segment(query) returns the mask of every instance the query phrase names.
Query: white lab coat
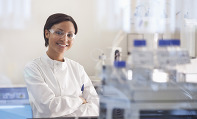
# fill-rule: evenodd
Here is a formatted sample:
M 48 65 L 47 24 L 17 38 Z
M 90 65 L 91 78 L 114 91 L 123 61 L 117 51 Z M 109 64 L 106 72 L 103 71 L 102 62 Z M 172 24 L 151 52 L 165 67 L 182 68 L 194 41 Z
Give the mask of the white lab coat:
M 25 66 L 24 73 L 25 80 L 29 96 L 29 100 L 32 108 L 34 118 L 46 117 L 77 116 L 98 116 L 99 112 L 99 99 L 97 94 L 92 84 L 83 67 L 78 63 L 74 61 L 64 57 L 64 62 L 60 62 L 55 60 L 50 59 L 46 53 L 45 55 L 32 61 Z M 79 96 L 84 97 L 88 103 L 82 104 L 83 102 Z M 82 94 L 81 88 L 84 83 L 84 91 Z

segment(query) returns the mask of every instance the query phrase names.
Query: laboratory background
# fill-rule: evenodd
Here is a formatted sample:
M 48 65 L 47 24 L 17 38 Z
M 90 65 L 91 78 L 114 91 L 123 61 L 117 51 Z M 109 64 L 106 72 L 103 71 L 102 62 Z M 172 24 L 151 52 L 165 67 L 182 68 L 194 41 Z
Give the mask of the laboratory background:
M 161 119 L 167 115 L 171 118 L 176 119 L 192 119 L 197 118 L 197 23 L 197 0 L 0 0 L 0 97 L 0 119 L 3 114 L 4 119 L 10 114 L 10 118 L 32 118 L 31 106 L 29 105 L 27 92 L 23 75 L 23 71 L 26 64 L 34 59 L 44 55 L 47 49 L 44 44 L 43 28 L 47 18 L 52 14 L 57 13 L 64 13 L 73 17 L 78 25 L 78 32 L 71 49 L 66 52 L 65 56 L 80 63 L 85 69 L 100 97 L 100 106 L 99 119 L 152 119 Z

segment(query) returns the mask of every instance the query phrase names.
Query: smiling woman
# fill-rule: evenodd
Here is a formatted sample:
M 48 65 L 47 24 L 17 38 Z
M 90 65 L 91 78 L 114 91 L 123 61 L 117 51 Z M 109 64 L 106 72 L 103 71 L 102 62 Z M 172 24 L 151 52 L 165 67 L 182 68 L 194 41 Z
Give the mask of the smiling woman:
M 64 53 L 72 47 L 74 38 L 77 33 L 78 29 L 77 30 L 77 25 L 72 17 L 61 13 L 57 13 L 49 16 L 44 27 L 44 33 L 45 45 L 48 49 L 45 55 L 30 62 L 26 66 L 24 71 L 24 75 L 27 86 L 29 97 L 30 103 L 32 107 L 34 117 L 38 118 L 43 117 L 51 117 L 72 116 L 76 117 L 83 116 L 98 116 L 98 102 L 99 104 L 98 96 L 90 80 L 83 67 L 78 63 L 68 58 L 64 57 Z M 83 94 L 81 90 L 83 86 Z
M 73 43 L 72 40 L 73 42 L 74 37 L 70 37 L 75 35 L 71 35 L 75 33 L 75 29 L 73 23 L 69 21 L 63 21 L 63 22 L 56 24 L 51 27 L 51 29 L 45 29 L 45 36 L 49 43 L 48 42 L 49 47 L 47 53 L 48 56 L 52 59 L 58 58 L 56 59 L 59 61 L 63 61 L 64 52 L 70 49 Z

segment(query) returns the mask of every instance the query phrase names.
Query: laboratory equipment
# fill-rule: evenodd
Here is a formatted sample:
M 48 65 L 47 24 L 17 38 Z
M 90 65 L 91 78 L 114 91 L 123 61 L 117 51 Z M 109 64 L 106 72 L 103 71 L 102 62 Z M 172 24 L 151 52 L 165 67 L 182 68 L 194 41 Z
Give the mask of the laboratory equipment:
M 146 44 L 146 40 L 142 39 L 138 39 L 133 41 L 134 43 L 133 42 L 134 48 L 132 52 L 131 51 L 132 55 L 132 69 L 133 75 L 132 73 L 133 78 L 132 76 L 132 81 L 134 81 L 136 83 L 145 84 L 151 80 L 152 76 L 152 70 L 154 65 L 153 64 L 153 52 L 148 50 L 147 51 Z
M 127 33 L 127 44 L 120 46 L 121 42 L 124 40 L 123 35 L 116 34 L 119 36 L 113 43 L 117 47 L 121 47 L 124 52 L 125 45 L 128 53 L 128 57 L 126 61 L 126 70 L 128 74 L 126 81 L 117 78 L 120 77 L 118 73 L 113 73 L 116 67 L 112 65 L 106 65 L 103 71 L 103 77 L 102 81 L 104 81 L 99 92 L 100 98 L 100 113 L 99 118 L 102 119 L 173 119 L 197 119 L 197 79 L 195 74 L 197 74 L 196 69 L 197 59 L 190 59 L 196 57 L 195 51 L 196 25 L 196 19 L 191 14 L 194 10 L 194 0 L 189 1 L 183 0 L 181 2 L 178 0 L 168 1 L 156 0 L 132 0 L 131 3 L 131 31 Z M 125 82 L 117 82 L 116 79 Z M 189 18 L 192 22 L 188 23 Z M 111 54 L 115 54 L 113 50 Z M 188 48 L 186 50 L 182 48 Z
M 31 107 L 29 103 L 28 93 L 27 92 L 27 88 L 25 87 L 2 87 L 4 88 L 0 88 L 0 118 L 3 119 L 21 119 L 32 118 L 32 111 Z
M 100 98 L 100 112 L 99 119 L 153 119 L 161 119 L 165 118 L 170 119 L 193 119 L 197 118 L 197 83 L 193 83 L 185 82 L 184 80 L 180 82 L 176 76 L 172 78 L 171 70 L 175 71 L 175 75 L 177 74 L 176 69 L 179 64 L 184 65 L 188 63 L 189 55 L 185 55 L 182 59 L 179 54 L 183 54 L 187 51 L 175 47 L 178 41 L 173 39 L 159 40 L 159 47 L 163 47 L 156 50 L 150 50 L 146 49 L 146 40 L 138 39 L 134 41 L 134 48 L 131 52 L 132 61 L 132 65 L 130 69 L 126 69 L 128 74 L 128 71 L 132 71 L 133 76 L 130 80 L 128 76 L 122 77 L 121 78 L 120 73 L 114 73 L 117 69 L 116 65 L 112 66 L 106 66 L 103 72 L 105 83 L 103 83 L 101 87 L 103 89 L 99 92 Z M 182 64 L 180 60 L 185 61 Z M 162 77 L 166 79 L 161 81 Z M 113 63 L 116 64 L 117 60 Z M 126 62 L 124 61 L 118 61 L 121 62 Z M 184 58 L 187 60 L 183 60 Z

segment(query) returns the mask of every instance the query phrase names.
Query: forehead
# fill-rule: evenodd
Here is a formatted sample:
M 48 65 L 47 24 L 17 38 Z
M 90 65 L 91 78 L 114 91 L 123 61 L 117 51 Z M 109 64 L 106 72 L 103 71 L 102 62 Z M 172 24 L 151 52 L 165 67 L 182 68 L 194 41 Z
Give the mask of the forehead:
M 71 32 L 69 31 L 75 32 L 75 29 L 73 23 L 69 21 L 65 21 L 61 22 L 52 26 L 52 28 L 64 30 L 62 31 L 67 31 Z

